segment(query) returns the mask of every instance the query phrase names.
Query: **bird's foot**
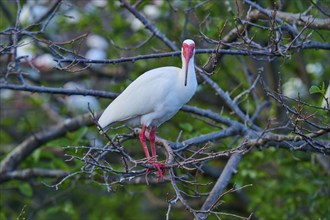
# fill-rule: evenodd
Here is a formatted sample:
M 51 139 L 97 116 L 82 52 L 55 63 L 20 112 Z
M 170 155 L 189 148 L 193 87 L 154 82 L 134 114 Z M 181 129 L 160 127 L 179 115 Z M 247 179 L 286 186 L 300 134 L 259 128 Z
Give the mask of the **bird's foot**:
M 155 166 L 158 172 L 157 176 L 159 180 L 162 180 L 166 171 L 166 164 L 155 161 L 151 161 L 150 164 L 151 165 Z M 147 168 L 147 173 L 151 172 L 152 170 L 151 168 Z

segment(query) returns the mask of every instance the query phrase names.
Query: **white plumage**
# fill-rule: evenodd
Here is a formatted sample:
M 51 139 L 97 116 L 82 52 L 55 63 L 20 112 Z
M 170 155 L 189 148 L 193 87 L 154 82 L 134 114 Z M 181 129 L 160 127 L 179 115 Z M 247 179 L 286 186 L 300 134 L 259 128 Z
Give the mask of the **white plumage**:
M 194 62 L 195 43 L 189 39 L 183 42 L 182 51 L 182 69 L 170 66 L 158 68 L 147 71 L 130 84 L 105 110 L 98 121 L 101 131 L 105 131 L 113 124 L 117 122 L 123 122 L 135 125 L 140 124 L 143 126 L 140 136 L 140 140 L 144 149 L 146 156 L 150 163 L 157 167 L 160 178 L 164 172 L 160 168 L 165 165 L 157 163 L 154 142 L 154 134 L 156 127 L 168 120 L 179 111 L 181 107 L 191 99 L 197 88 L 197 82 L 195 73 Z M 145 133 L 146 127 L 151 127 L 149 140 L 151 145 L 153 158 L 150 158 L 145 141 Z

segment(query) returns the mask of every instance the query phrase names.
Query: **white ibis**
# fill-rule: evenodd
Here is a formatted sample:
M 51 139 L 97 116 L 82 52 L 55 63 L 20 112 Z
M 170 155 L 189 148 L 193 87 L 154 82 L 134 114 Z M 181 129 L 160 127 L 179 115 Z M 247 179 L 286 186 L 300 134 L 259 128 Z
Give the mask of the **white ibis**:
M 182 69 L 172 66 L 162 67 L 150 70 L 141 75 L 126 88 L 105 110 L 98 121 L 101 133 L 107 130 L 109 126 L 117 122 L 122 122 L 135 125 L 140 124 L 142 127 L 139 137 L 148 163 L 155 166 L 158 171 L 158 177 L 162 178 L 165 171 L 164 164 L 158 162 L 155 145 L 155 134 L 156 128 L 176 114 L 183 105 L 189 101 L 196 91 L 197 85 L 194 63 L 195 44 L 193 40 L 187 39 L 183 42 L 181 51 L 182 65 Z M 150 157 L 146 142 L 145 130 L 150 127 L 149 139 L 151 148 L 152 157 Z

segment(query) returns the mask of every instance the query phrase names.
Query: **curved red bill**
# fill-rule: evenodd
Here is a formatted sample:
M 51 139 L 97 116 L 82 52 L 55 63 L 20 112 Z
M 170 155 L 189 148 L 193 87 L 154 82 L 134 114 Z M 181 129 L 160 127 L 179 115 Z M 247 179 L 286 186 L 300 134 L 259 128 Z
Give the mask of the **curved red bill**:
M 186 68 L 185 73 L 185 87 L 187 84 L 188 67 L 188 65 L 190 60 L 194 54 L 194 50 L 195 46 L 194 44 L 189 44 L 183 43 L 183 50 L 182 52 L 185 59 L 185 64 Z

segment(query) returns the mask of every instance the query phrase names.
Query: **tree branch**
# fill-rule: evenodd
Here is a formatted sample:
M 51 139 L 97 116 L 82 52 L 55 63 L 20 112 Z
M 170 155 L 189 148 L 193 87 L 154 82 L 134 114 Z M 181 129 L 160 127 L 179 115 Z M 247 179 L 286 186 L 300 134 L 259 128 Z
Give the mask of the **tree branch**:
M 255 8 L 261 12 L 262 13 L 266 15 L 270 18 L 273 18 L 273 15 L 274 11 L 266 9 L 262 7 L 258 4 L 249 0 L 242 0 L 247 3 L 251 6 Z M 298 36 L 298 32 L 294 27 L 287 23 L 284 23 L 280 17 L 275 16 L 274 20 L 284 26 L 284 27 L 294 38 L 297 34 Z M 302 38 L 304 37 L 302 36 L 301 36 Z
M 217 83 L 216 83 L 206 75 L 202 72 L 200 72 L 200 74 L 201 78 L 213 88 L 216 92 L 225 102 L 231 109 L 231 110 L 235 112 L 235 113 L 244 123 L 248 123 L 252 128 L 256 130 L 260 130 L 251 120 L 248 116 L 243 113 L 239 107 L 230 97 L 228 93 L 229 92 L 224 92 L 218 85 Z
M 67 132 L 74 131 L 84 126 L 93 124 L 92 120 L 89 113 L 62 122 L 55 126 L 51 128 L 44 131 L 39 132 L 27 138 L 27 139 L 17 146 L 1 161 L 0 166 L 0 173 L 4 173 L 12 171 L 18 166 L 20 162 L 28 156 L 36 149 L 51 140 L 64 136 Z
M 28 180 L 32 178 L 36 178 L 40 177 L 47 178 L 62 178 L 68 175 L 70 173 L 69 172 L 61 170 L 53 170 L 38 168 L 33 168 L 29 169 L 26 169 L 18 170 L 2 173 L 0 173 L 0 183 L 15 179 L 22 180 Z
M 144 24 L 147 29 L 151 31 L 154 35 L 160 39 L 173 51 L 178 50 L 178 47 L 172 42 L 154 25 L 147 19 L 141 14 L 125 0 L 120 0 L 120 1 L 125 8 L 129 10 L 132 14 Z
M 135 62 L 139 60 L 154 59 L 169 57 L 177 57 L 181 55 L 181 51 L 172 51 L 174 52 L 158 53 L 159 54 L 140 55 L 132 57 L 128 57 L 116 59 L 108 60 L 109 59 L 99 60 L 80 58 L 62 58 L 64 59 L 54 58 L 54 60 L 59 64 L 63 63 L 90 64 L 115 64 L 129 62 Z M 214 53 L 232 55 L 252 56 L 259 57 L 272 57 L 283 56 L 278 53 L 269 52 L 268 50 L 262 50 L 258 51 L 254 50 L 245 50 L 225 49 L 196 49 L 195 52 L 197 54 L 210 54 Z M 321 47 L 327 48 L 330 44 L 320 44 L 320 48 Z
M 237 173 L 237 167 L 242 158 L 242 155 L 238 153 L 234 153 L 230 158 L 227 163 L 222 173 L 215 184 L 206 200 L 203 205 L 200 211 L 204 211 L 208 212 L 212 211 L 213 208 L 215 208 L 216 204 L 219 200 L 221 195 L 227 186 L 233 174 Z M 207 217 L 207 213 L 200 213 L 199 216 L 200 219 L 206 219 Z
M 0 84 L 0 89 L 7 89 L 21 91 L 25 91 L 35 93 L 33 92 L 40 93 L 58 94 L 69 95 L 75 95 L 92 96 L 105 98 L 109 98 L 113 99 L 117 97 L 118 93 L 109 92 L 96 90 L 85 90 L 69 89 L 57 88 L 41 86 L 34 86 L 26 84 L 27 85 L 7 84 Z
M 311 15 L 306 15 L 290 13 L 280 11 L 276 11 L 276 16 L 286 22 L 289 23 L 298 24 L 296 25 L 304 26 L 308 25 L 308 28 L 321 29 L 323 29 L 330 30 L 330 18 L 320 19 L 321 18 L 316 18 Z M 270 19 L 269 16 L 264 14 L 257 10 L 253 10 L 252 12 L 251 10 L 250 16 L 253 16 L 254 18 L 263 19 Z M 270 13 L 275 13 L 274 10 L 269 10 L 265 9 Z

